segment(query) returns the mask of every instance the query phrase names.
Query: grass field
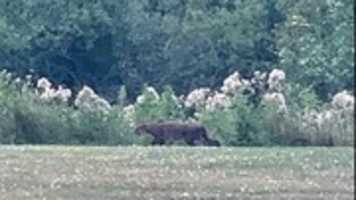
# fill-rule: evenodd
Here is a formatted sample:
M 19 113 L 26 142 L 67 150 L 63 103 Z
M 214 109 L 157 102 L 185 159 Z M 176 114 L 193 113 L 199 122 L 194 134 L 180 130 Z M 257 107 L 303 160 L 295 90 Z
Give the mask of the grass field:
M 0 146 L 0 199 L 12 200 L 23 199 L 138 199 L 157 199 L 161 200 L 186 199 L 202 200 L 229 199 L 308 199 L 312 200 L 323 199 L 354 199 L 354 167 L 353 148 L 259 148 L 211 148 L 197 147 L 193 148 L 183 147 L 74 147 L 52 146 Z

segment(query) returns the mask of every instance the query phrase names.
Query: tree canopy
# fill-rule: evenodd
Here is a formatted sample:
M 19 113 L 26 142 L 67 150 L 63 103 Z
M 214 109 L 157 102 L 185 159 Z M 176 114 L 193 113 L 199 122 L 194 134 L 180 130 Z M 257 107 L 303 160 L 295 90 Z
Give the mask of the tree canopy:
M 283 68 L 294 82 L 313 88 L 321 99 L 329 99 L 329 94 L 339 90 L 353 88 L 354 43 L 353 32 L 354 24 L 352 0 L 329 0 L 325 1 L 305 0 L 126 0 L 112 0 L 2 0 L 0 6 L 0 68 L 5 68 L 21 76 L 31 73 L 36 78 L 44 76 L 58 84 L 63 84 L 78 91 L 83 85 L 89 85 L 107 98 L 114 100 L 121 86 L 126 85 L 129 98 L 133 98 L 138 94 L 145 83 L 149 84 L 162 91 L 165 85 L 171 85 L 178 94 L 182 94 L 195 88 L 203 86 L 216 87 L 221 84 L 223 78 L 235 70 L 239 70 L 242 76 L 249 77 L 255 70 L 270 70 L 274 68 Z

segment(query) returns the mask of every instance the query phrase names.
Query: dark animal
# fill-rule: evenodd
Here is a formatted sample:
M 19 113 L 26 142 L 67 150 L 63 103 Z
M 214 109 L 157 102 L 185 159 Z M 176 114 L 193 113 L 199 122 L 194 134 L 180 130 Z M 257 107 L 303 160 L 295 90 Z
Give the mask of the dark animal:
M 306 146 L 310 145 L 310 142 L 306 139 L 300 138 L 296 138 L 298 139 L 294 139 L 290 144 L 290 145 L 295 146 Z
M 183 140 L 189 145 L 196 145 L 201 144 L 209 146 L 220 146 L 219 142 L 208 137 L 206 128 L 203 126 L 198 124 L 192 123 L 167 122 L 162 122 L 160 123 L 148 123 L 140 125 L 136 128 L 135 133 L 139 135 L 146 134 L 153 136 L 152 144 L 154 145 L 158 144 L 161 145 L 172 142 L 176 141 Z

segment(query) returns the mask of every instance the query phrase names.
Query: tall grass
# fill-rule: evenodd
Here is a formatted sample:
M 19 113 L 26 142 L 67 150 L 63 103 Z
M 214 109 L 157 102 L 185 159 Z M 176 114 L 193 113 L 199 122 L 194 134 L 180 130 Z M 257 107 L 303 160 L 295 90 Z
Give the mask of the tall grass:
M 13 77 L 8 72 L 0 72 L 0 143 L 7 144 L 64 144 L 87 145 L 116 145 L 149 144 L 150 139 L 138 137 L 134 132 L 135 125 L 145 122 L 164 121 L 191 121 L 200 122 L 208 128 L 210 137 L 218 140 L 224 145 L 230 146 L 261 145 L 296 145 L 341 146 L 354 144 L 354 122 L 353 109 L 341 109 L 333 107 L 330 103 L 318 101 L 313 93 L 309 90 L 296 87 L 289 87 L 285 90 L 286 98 L 286 110 L 281 110 L 278 104 L 262 103 L 263 98 L 259 98 L 261 103 L 251 102 L 253 93 L 239 92 L 233 96 L 226 96 L 228 104 L 212 109 L 187 107 L 183 98 L 176 97 L 172 88 L 168 87 L 159 95 L 153 88 L 146 86 L 136 102 L 129 104 L 124 95 L 124 87 L 119 94 L 119 103 L 115 105 L 109 105 L 92 91 L 95 102 L 105 102 L 106 107 L 105 111 L 93 109 L 83 109 L 91 106 L 90 98 L 79 101 L 85 103 L 84 107 L 76 104 L 74 96 L 68 101 L 63 101 L 43 99 L 34 85 L 28 80 L 20 80 Z M 213 95 L 222 95 L 214 91 Z M 214 97 L 207 100 L 212 101 Z

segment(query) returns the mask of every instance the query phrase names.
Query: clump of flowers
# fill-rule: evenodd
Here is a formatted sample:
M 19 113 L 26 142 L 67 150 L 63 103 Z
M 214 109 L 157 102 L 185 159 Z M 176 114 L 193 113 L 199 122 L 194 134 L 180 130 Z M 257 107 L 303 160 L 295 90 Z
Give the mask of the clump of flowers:
M 52 85 L 50 81 L 48 79 L 44 78 L 40 78 L 37 82 L 37 88 L 41 90 L 45 90 L 50 89 Z
M 132 127 L 136 126 L 135 125 L 135 115 L 136 113 L 135 106 L 131 104 L 127 106 L 126 106 L 123 108 L 124 118 L 129 124 Z
M 268 77 L 268 78 L 267 82 L 269 87 L 268 88 L 269 91 L 280 92 L 282 89 L 282 81 L 284 81 L 286 76 L 284 71 L 279 69 L 275 69 L 271 71 Z
M 229 76 L 224 80 L 223 85 L 221 88 L 221 92 L 222 91 L 226 94 L 233 95 L 242 87 L 243 83 L 241 81 L 240 76 L 238 72 L 235 72 Z
M 139 104 L 143 104 L 143 103 L 148 101 L 153 102 L 159 101 L 160 99 L 160 97 L 158 93 L 154 88 L 149 86 L 150 87 L 145 87 L 145 88 L 142 95 L 139 95 L 136 100 L 136 103 Z
M 333 98 L 331 103 L 332 107 L 318 112 L 319 111 L 312 110 L 304 113 L 303 117 L 304 121 L 303 123 L 305 127 L 309 125 L 310 126 L 311 125 L 320 129 L 324 129 L 323 127 L 332 125 L 333 124 L 338 121 L 343 120 L 350 117 L 353 118 L 354 101 L 354 97 L 346 92 L 347 91 L 343 91 L 338 93 L 333 97 Z M 353 112 L 346 112 L 344 111 L 349 111 L 351 110 Z M 346 114 L 349 113 L 350 115 Z
M 331 109 L 319 111 L 312 110 L 304 113 L 302 119 L 301 127 L 304 133 L 309 139 L 312 144 L 327 145 L 339 145 L 352 144 L 354 136 L 354 129 L 352 124 L 353 120 L 353 115 L 345 115 L 343 111 L 332 108 Z
M 209 88 L 201 88 L 193 90 L 191 93 L 190 92 L 187 96 L 184 102 L 184 105 L 189 108 L 193 108 L 200 109 L 204 107 L 206 103 L 206 101 L 210 93 L 211 92 Z
M 72 95 L 72 93 L 70 89 L 63 88 L 62 86 L 58 86 L 58 89 L 56 89 L 52 87 L 52 83 L 47 79 L 46 78 L 42 78 L 37 81 L 37 94 L 39 95 L 40 99 L 47 101 L 54 101 L 66 103 L 70 98 Z
M 354 97 L 346 92 L 347 91 L 343 91 L 336 94 L 333 98 L 331 102 L 331 107 L 319 111 L 313 110 L 305 112 L 302 117 L 302 127 L 305 133 L 309 133 L 310 140 L 315 144 L 323 144 L 334 145 L 338 144 L 344 145 L 353 143 L 354 133 L 354 128 L 352 124 L 354 120 Z
M 214 95 L 208 96 L 208 98 L 206 100 L 206 106 L 205 108 L 210 111 L 213 111 L 218 109 L 222 109 L 227 107 L 231 105 L 231 101 L 230 97 L 223 93 L 215 92 Z
M 263 98 L 262 98 L 264 103 L 269 104 L 276 105 L 278 107 L 278 111 L 281 112 L 286 112 L 287 110 L 287 108 L 285 98 L 283 94 L 281 93 L 275 92 L 271 92 L 273 93 L 268 93 L 264 94 Z
M 12 80 L 13 76 L 10 71 L 9 73 L 5 68 L 4 70 L 1 70 L 0 75 L 0 76 L 4 81 L 8 81 Z
M 334 96 L 332 100 L 332 104 L 334 108 L 338 109 L 349 110 L 353 110 L 354 108 L 354 96 L 350 95 L 347 91 L 343 90 L 345 91 L 340 92 L 335 95 Z
M 63 88 L 62 86 L 58 86 L 58 88 L 56 92 L 55 98 L 57 98 L 61 100 L 63 102 L 68 102 L 69 99 L 72 95 L 72 93 L 70 89 Z
M 74 105 L 80 109 L 84 110 L 93 111 L 97 111 L 106 113 L 111 109 L 111 105 L 104 99 L 98 96 L 90 87 L 86 86 L 84 86 L 80 92 L 78 94 L 74 102 Z
M 302 124 L 303 128 L 307 128 L 313 126 L 318 128 L 321 127 L 324 121 L 324 114 L 322 113 L 320 113 L 315 110 L 310 110 L 312 111 L 304 112 L 302 118 L 303 122 Z
M 211 110 L 222 109 L 228 107 L 231 103 L 232 98 L 238 94 L 242 92 L 246 92 L 250 94 L 262 96 L 266 103 L 267 102 L 277 104 L 281 112 L 282 111 L 286 111 L 287 109 L 284 96 L 281 92 L 282 88 L 282 81 L 285 80 L 285 75 L 284 71 L 278 69 L 274 69 L 269 75 L 266 73 L 262 73 L 259 71 L 255 71 L 253 78 L 249 79 L 249 80 L 241 78 L 240 74 L 236 71 L 224 80 L 223 85 L 220 89 L 221 92 L 217 91 L 213 91 L 208 88 L 201 88 L 194 90 L 186 97 L 184 101 L 184 105 L 189 108 L 194 108 L 200 111 L 204 109 Z M 269 86 L 267 89 L 267 84 Z

